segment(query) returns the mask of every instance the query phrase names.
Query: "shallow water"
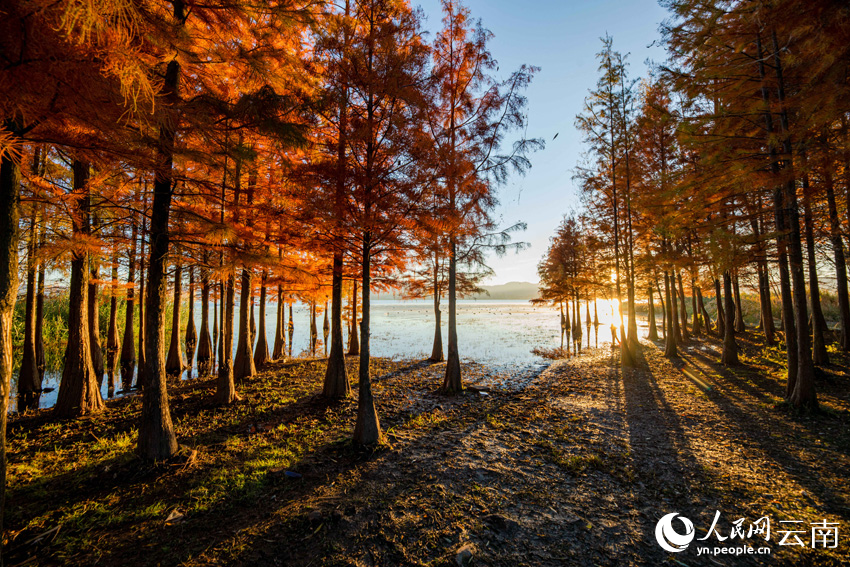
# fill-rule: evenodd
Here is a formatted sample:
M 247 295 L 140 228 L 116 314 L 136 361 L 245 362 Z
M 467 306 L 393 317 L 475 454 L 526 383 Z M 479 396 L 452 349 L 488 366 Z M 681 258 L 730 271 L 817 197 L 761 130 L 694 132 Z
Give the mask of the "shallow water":
M 560 334 L 560 315 L 558 309 L 546 306 L 534 306 L 523 300 L 459 300 L 457 307 L 457 321 L 459 352 L 462 361 L 474 361 L 503 371 L 537 368 L 547 364 L 547 360 L 532 353 L 533 348 L 553 349 L 562 346 Z M 372 302 L 371 319 L 371 356 L 406 359 L 430 357 L 434 334 L 433 302 L 429 300 L 378 300 Z M 589 333 L 584 321 L 582 325 L 582 347 L 603 345 L 611 341 L 610 323 L 612 316 L 610 303 L 600 301 L 598 307 L 599 318 L 602 323 L 598 328 L 591 327 Z M 309 356 L 309 306 L 295 303 L 292 356 Z M 47 408 L 55 405 L 61 372 L 46 373 L 44 387 L 55 389 L 41 396 L 40 407 Z M 266 310 L 268 342 L 272 347 L 275 333 L 276 304 L 269 304 Z M 445 355 L 448 341 L 448 307 L 446 301 L 441 304 L 442 335 Z M 316 356 L 323 356 L 325 352 L 322 342 L 323 312 L 317 315 L 319 338 Z M 195 326 L 200 326 L 200 303 L 195 308 Z M 107 398 L 107 385 L 105 377 L 101 395 Z M 347 323 L 344 336 L 346 346 L 348 339 Z M 182 378 L 189 379 L 188 370 Z M 11 401 L 10 408 L 15 408 L 15 402 Z M 194 360 L 192 373 L 196 375 Z M 116 373 L 116 382 L 121 380 Z M 234 350 L 237 335 L 235 331 Z M 582 307 L 582 317 L 586 310 Z M 259 321 L 257 308 L 255 315 Z

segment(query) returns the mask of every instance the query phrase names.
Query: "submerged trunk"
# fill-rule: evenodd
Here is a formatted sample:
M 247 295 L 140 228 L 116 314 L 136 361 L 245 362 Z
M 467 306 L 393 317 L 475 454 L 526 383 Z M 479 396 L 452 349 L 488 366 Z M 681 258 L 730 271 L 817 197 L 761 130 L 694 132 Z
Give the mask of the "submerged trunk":
M 189 285 L 188 298 L 189 310 L 186 330 L 185 335 L 186 359 L 186 363 L 189 370 L 189 378 L 192 378 L 192 371 L 195 354 L 195 350 L 197 343 L 197 330 L 195 324 L 194 306 L 195 300 L 194 266 L 189 266 Z
M 370 256 L 371 250 L 370 236 L 368 232 L 363 234 L 362 261 L 362 302 L 361 343 L 358 378 L 358 405 L 356 422 L 353 434 L 353 441 L 358 444 L 370 445 L 380 443 L 383 437 L 375 405 L 371 386 L 370 371 L 370 310 L 371 260 Z
M 172 323 L 170 343 L 168 354 L 165 365 L 165 369 L 168 376 L 176 377 L 180 377 L 185 366 L 182 350 L 181 337 L 181 315 L 180 317 L 182 294 L 182 267 L 179 263 L 175 268 L 174 277 L 174 291 L 172 315 Z
M 238 384 L 246 379 L 252 377 L 256 374 L 256 370 L 253 359 L 253 347 L 250 337 L 250 323 L 252 274 L 249 269 L 243 267 L 241 278 L 241 288 L 239 322 L 239 335 L 237 349 L 233 369 L 234 379 Z M 225 336 L 225 343 L 228 341 Z
M 115 372 L 118 360 L 119 348 L 117 313 L 117 281 L 118 277 L 117 254 L 117 250 L 113 249 L 111 281 L 110 314 L 107 335 L 107 345 L 106 368 L 108 379 L 108 396 L 113 397 L 115 389 Z
M 338 399 L 348 397 L 351 391 L 346 371 L 342 329 L 343 321 L 342 313 L 343 289 L 343 256 L 341 252 L 335 252 L 333 259 L 332 292 L 331 341 L 330 355 L 327 364 L 323 388 L 323 396 L 333 399 Z M 327 309 L 325 316 L 327 321 Z
M 726 324 L 724 329 L 722 354 L 721 355 L 721 361 L 724 366 L 733 366 L 738 364 L 738 350 L 734 335 L 734 326 L 731 324 Z M 723 275 L 724 285 L 725 313 L 732 313 L 735 308 L 732 296 L 733 292 L 732 279 L 730 272 L 726 270 Z
M 104 406 L 91 358 L 88 305 L 89 278 L 90 272 L 88 254 L 84 247 L 78 247 L 72 253 L 69 293 L 68 341 L 65 354 L 65 362 L 54 412 L 58 417 L 72 417 L 101 411 Z M 89 220 L 90 199 L 88 185 L 89 165 L 75 160 L 73 164 L 74 191 L 83 193 L 76 210 L 77 214 L 73 215 L 73 229 L 75 236 L 87 237 L 90 233 Z
M 197 359 L 198 373 L 199 377 L 211 375 L 212 370 L 212 360 L 213 346 L 209 329 L 209 297 L 210 293 L 209 270 L 206 268 L 208 257 L 205 253 L 204 260 L 206 266 L 202 268 L 201 277 L 201 321 L 197 352 Z
M 219 404 L 228 405 L 240 399 L 236 391 L 234 374 L 232 349 L 233 341 L 233 322 L 235 278 L 233 272 L 229 272 L 227 278 L 221 282 L 221 314 L 222 330 L 220 338 L 220 356 L 214 401 Z
M 130 392 L 132 385 L 136 362 L 136 346 L 134 338 L 135 292 L 134 288 L 138 231 L 135 212 L 132 219 L 131 247 L 128 258 L 128 271 L 124 328 L 120 358 L 120 369 L 122 388 L 123 392 Z
M 266 318 L 265 313 L 266 309 L 267 287 L 267 280 L 268 274 L 265 269 L 262 275 L 260 296 L 259 313 L 258 338 L 254 355 L 254 361 L 256 369 L 260 369 L 269 362 L 269 351 L 266 333 Z
M 25 314 L 23 353 L 18 378 L 17 407 L 19 412 L 24 412 L 30 409 L 38 409 L 41 387 L 36 349 L 36 279 L 37 267 L 36 254 L 38 230 L 37 226 L 38 220 L 34 204 L 30 220 L 30 232 L 27 255 Z M 34 158 L 37 164 L 39 154 L 37 149 Z M 35 165 L 34 170 L 39 166 Z

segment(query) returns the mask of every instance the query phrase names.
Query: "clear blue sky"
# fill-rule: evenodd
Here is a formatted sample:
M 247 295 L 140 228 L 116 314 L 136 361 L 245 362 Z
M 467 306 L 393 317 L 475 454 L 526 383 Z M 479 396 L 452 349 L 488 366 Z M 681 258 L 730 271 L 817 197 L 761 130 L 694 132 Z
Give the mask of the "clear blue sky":
M 613 37 L 615 50 L 629 54 L 630 72 L 636 78 L 647 75 L 646 59 L 661 62 L 666 54 L 660 45 L 649 46 L 659 38 L 658 26 L 669 14 L 653 0 L 464 0 L 474 18 L 480 19 L 494 35 L 490 45 L 493 56 L 499 61 L 502 77 L 525 62 L 542 68 L 527 93 L 529 104 L 529 136 L 546 139 L 547 149 L 532 155 L 533 168 L 525 177 L 515 177 L 499 190 L 501 205 L 496 213 L 507 224 L 522 220 L 528 224 L 528 230 L 516 238 L 531 243 L 529 250 L 501 258 L 491 258 L 490 264 L 497 274 L 487 283 L 498 284 L 513 281 L 538 282 L 536 266 L 548 246 L 548 241 L 564 214 L 581 206 L 576 189 L 571 178 L 582 152 L 581 138 L 574 126 L 575 116 L 581 112 L 584 98 L 597 81 L 597 62 L 594 56 L 601 48 L 600 38 L 607 32 Z M 440 28 L 442 16 L 439 0 L 412 0 L 413 4 L 421 6 L 427 15 L 426 29 L 434 32 Z

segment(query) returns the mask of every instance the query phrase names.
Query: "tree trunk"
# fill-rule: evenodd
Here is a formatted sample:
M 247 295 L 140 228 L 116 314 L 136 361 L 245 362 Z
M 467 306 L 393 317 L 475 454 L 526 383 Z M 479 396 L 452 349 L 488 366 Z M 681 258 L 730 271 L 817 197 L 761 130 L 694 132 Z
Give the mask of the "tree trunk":
M 652 341 L 658 341 L 658 335 L 656 322 L 655 309 L 653 295 L 653 289 L 650 284 L 648 292 L 649 328 L 648 338 Z
M 684 292 L 683 283 L 681 272 L 677 270 L 676 272 L 676 276 L 678 280 L 679 296 L 678 294 L 679 304 L 680 326 L 682 340 L 686 341 L 690 339 L 690 335 L 687 324 L 688 320 L 686 305 L 686 297 Z
M 253 289 L 253 283 L 249 293 L 249 306 L 250 328 L 249 341 L 252 346 L 252 357 L 253 355 L 253 346 L 255 342 L 257 334 L 257 328 L 255 316 L 255 309 Z
M 215 292 L 215 284 L 210 284 L 211 290 L 214 296 L 213 309 L 213 334 L 210 359 L 209 373 L 212 374 L 217 367 L 216 360 L 220 363 L 220 356 L 217 357 L 220 347 L 219 337 L 220 333 L 219 314 L 221 312 L 223 300 L 223 295 L 220 303 L 219 298 L 219 294 Z
M 189 285 L 188 300 L 189 310 L 186 330 L 185 334 L 186 362 L 189 373 L 188 377 L 192 378 L 192 372 L 195 355 L 195 350 L 197 343 L 197 331 L 195 323 L 194 307 L 195 299 L 194 266 L 189 266 Z
M 667 316 L 666 303 L 665 303 L 661 288 L 658 284 L 657 278 L 656 276 L 655 282 L 655 286 L 657 290 L 662 313 L 662 326 L 663 338 L 666 343 L 667 331 Z
M 57 417 L 74 417 L 101 411 L 104 406 L 91 359 L 89 323 L 88 279 L 90 274 L 88 253 L 83 245 L 73 251 L 71 263 L 71 275 L 69 293 L 68 341 L 65 356 L 65 362 L 54 412 Z M 88 186 L 89 172 L 89 165 L 76 160 L 73 164 L 74 192 L 81 195 L 73 221 L 74 235 L 86 238 L 90 233 L 89 219 L 90 205 L 90 195 Z
M 829 360 L 826 347 L 825 337 L 827 329 L 820 298 L 819 286 L 813 229 L 813 221 L 811 207 L 811 191 L 808 172 L 804 171 L 802 180 L 803 190 L 804 220 L 810 295 L 810 301 L 812 309 L 812 360 L 814 365 L 824 365 L 829 364 Z
M 311 300 L 310 303 L 310 348 L 311 356 L 314 357 L 316 356 L 317 343 L 318 337 L 318 331 L 316 321 L 316 309 L 315 300 Z
M 832 167 L 827 157 L 823 161 L 823 177 L 827 198 L 830 229 L 830 238 L 832 245 L 835 264 L 837 291 L 841 330 L 839 345 L 842 351 L 850 353 L 850 303 L 848 295 L 847 269 L 836 202 Z
M 128 271 L 124 330 L 120 358 L 120 369 L 122 389 L 125 393 L 129 392 L 132 388 L 136 362 L 136 346 L 134 338 L 135 294 L 135 277 L 138 230 L 135 212 L 131 219 L 132 226 L 130 251 L 128 257 Z
M 230 271 L 225 281 L 221 281 L 221 313 L 222 331 L 220 337 L 221 341 L 219 348 L 220 356 L 214 401 L 222 405 L 228 405 L 240 400 L 236 391 L 232 350 L 233 340 L 234 297 L 235 279 L 234 273 Z
M 721 358 L 721 363 L 726 367 L 738 365 L 738 350 L 734 335 L 734 324 L 726 324 L 724 328 L 723 343 Z M 725 313 L 732 313 L 735 309 L 733 297 L 733 293 L 732 278 L 729 270 L 725 270 L 723 275 L 724 285 Z
M 678 293 L 676 287 L 676 270 L 669 271 L 670 288 L 671 294 L 668 300 L 670 303 L 670 309 L 669 314 L 671 318 L 671 329 L 676 338 L 676 343 L 677 345 L 684 341 L 680 325 L 678 301 Z
M 457 262 L 456 258 L 457 246 L 454 237 L 450 238 L 451 255 L 449 259 L 448 306 L 449 319 L 448 324 L 448 352 L 446 370 L 442 387 L 443 393 L 452 394 L 463 391 L 462 376 L 458 351 L 456 298 Z
M 157 167 L 155 171 L 154 190 L 149 234 L 150 248 L 145 316 L 145 353 L 142 406 L 138 440 L 138 453 L 144 459 L 156 461 L 166 459 L 174 455 L 178 448 L 170 414 L 167 392 L 164 353 L 164 308 L 167 290 L 165 275 L 165 265 L 170 245 L 169 218 L 174 186 L 172 172 L 175 135 L 178 118 L 174 109 L 168 106 L 177 103 L 180 68 L 178 59 L 172 58 L 166 66 L 162 92 L 164 100 L 160 103 L 163 115 L 161 119 L 157 152 Z M 173 0 L 173 21 L 181 28 L 185 21 L 183 0 Z
M 349 344 L 348 355 L 359 355 L 360 347 L 359 334 L 357 320 L 358 309 L 357 304 L 357 279 L 355 278 L 353 283 L 352 304 L 351 326 L 349 338 Z
M 139 277 L 139 298 L 138 302 L 139 312 L 139 325 L 138 348 L 136 379 L 136 388 L 143 388 L 145 375 L 143 369 L 146 363 L 146 331 L 145 324 L 146 320 L 145 311 L 145 307 L 147 302 L 146 285 L 146 254 L 147 222 L 144 213 L 142 219 L 141 246 Z
M 13 350 L 12 335 L 14 311 L 18 288 L 19 205 L 20 195 L 20 171 L 18 165 L 13 161 L 11 152 L 4 152 L 0 157 L 0 406 L 3 410 L 0 414 L 0 534 L 4 534 L 5 497 L 7 476 L 6 437 L 9 400 L 13 365 Z M 13 135 L 20 127 L 11 121 L 6 121 L 0 132 Z
M 239 335 L 233 371 L 235 381 L 240 384 L 247 378 L 253 377 L 257 372 L 254 364 L 252 343 L 250 339 L 250 323 L 252 274 L 249 269 L 243 267 L 241 278 L 240 312 L 239 319 Z
M 283 298 L 282 285 L 278 283 L 277 290 L 276 327 L 272 359 L 276 361 L 284 359 L 286 350 L 285 333 L 285 312 Z
M 676 321 L 674 299 L 675 295 L 675 291 L 671 291 L 671 282 L 672 278 L 669 271 L 665 270 L 664 275 L 665 295 L 666 299 L 665 306 L 665 357 L 672 358 L 678 358 L 677 346 L 678 334 L 675 329 Z
M 323 395 L 328 398 L 339 399 L 347 397 L 351 394 L 351 390 L 346 371 L 342 329 L 343 321 L 342 312 L 343 290 L 343 257 L 342 252 L 336 251 L 333 257 L 332 292 L 331 342 L 330 355 L 328 360 L 323 389 Z
M 435 318 L 435 325 L 434 338 L 432 348 L 432 352 L 429 361 L 434 362 L 441 362 L 444 360 L 441 324 L 440 295 L 439 286 L 437 280 L 437 269 L 435 269 L 435 277 L 433 291 L 434 295 L 433 300 L 433 307 Z
M 742 307 L 742 303 L 739 284 L 739 280 L 737 268 L 734 270 L 733 281 L 733 294 L 735 306 L 735 317 L 734 330 L 738 333 L 742 333 L 746 331 L 746 326 L 743 318 Z
M 25 322 L 22 359 L 18 377 L 17 410 L 21 412 L 38 409 L 41 387 L 36 349 L 36 284 L 37 262 L 36 257 L 38 233 L 38 219 L 36 207 L 33 203 L 30 221 L 30 233 L 27 251 Z M 32 167 L 38 170 L 39 150 L 37 149 L 34 158 L 36 164 Z
M 379 443 L 383 440 L 383 436 L 373 398 L 370 375 L 370 293 L 371 279 L 370 269 L 371 237 L 369 233 L 365 232 L 362 239 L 362 308 L 361 333 L 361 344 L 359 364 L 358 403 L 357 417 L 353 435 L 353 441 L 358 444 L 371 445 Z
M 691 293 L 692 291 L 691 299 L 693 323 L 692 331 L 694 336 L 698 336 L 701 334 L 700 313 L 697 302 L 698 288 L 696 284 L 696 280 L 693 276 L 691 279 Z
M 88 310 L 90 342 L 90 354 L 94 371 L 99 389 L 102 385 L 105 370 L 105 363 L 100 340 L 98 285 L 93 282 L 99 278 L 99 263 L 89 255 L 91 275 L 88 285 Z M 97 217 L 94 217 L 93 224 L 97 226 Z
M 207 376 L 212 373 L 212 362 L 213 346 L 209 329 L 209 297 L 210 293 L 209 270 L 206 266 L 208 265 L 209 258 L 207 254 L 204 255 L 204 266 L 201 272 L 201 311 L 201 321 L 197 353 L 197 359 L 198 373 L 199 377 Z
M 46 363 L 44 347 L 43 332 L 45 285 L 46 267 L 46 263 L 43 259 L 39 262 L 36 298 L 36 319 L 35 337 L 37 366 L 39 377 L 39 384 L 43 385 Z M 41 209 L 42 222 L 40 230 L 39 245 L 40 250 L 44 248 L 46 244 L 46 236 L 47 224 L 46 207 L 42 204 Z
M 254 354 L 254 358 L 255 368 L 259 370 L 269 362 L 269 352 L 266 331 L 266 318 L 265 313 L 266 309 L 267 287 L 268 272 L 264 269 L 261 278 L 261 286 L 259 308 L 259 314 L 258 337 Z
M 113 397 L 115 389 L 115 372 L 118 360 L 119 350 L 119 341 L 117 315 L 117 295 L 118 265 L 117 250 L 113 244 L 111 276 L 110 313 L 107 335 L 107 345 L 106 368 L 108 379 L 108 397 Z
M 725 327 L 726 317 L 723 306 L 723 299 L 719 279 L 715 278 L 714 280 L 715 292 L 715 301 L 717 314 L 716 318 L 717 322 L 717 333 L 718 337 L 723 338 L 725 335 Z
M 165 369 L 168 376 L 179 378 L 186 367 L 182 351 L 181 330 L 182 277 L 182 266 L 178 263 L 175 267 L 174 276 L 172 322 L 170 345 L 168 354 L 165 365 Z
M 294 321 L 293 323 L 293 304 L 289 302 L 289 319 L 287 327 L 289 341 L 288 342 L 289 356 L 292 357 L 293 349 Z
M 329 356 L 328 355 L 328 339 L 330 331 L 330 326 L 328 314 L 329 313 L 327 300 L 326 299 L 323 321 L 323 342 L 325 357 Z
M 711 331 L 711 319 L 707 311 L 701 291 L 701 287 L 697 287 L 696 292 L 698 300 L 698 306 L 703 318 L 706 334 L 709 334 Z

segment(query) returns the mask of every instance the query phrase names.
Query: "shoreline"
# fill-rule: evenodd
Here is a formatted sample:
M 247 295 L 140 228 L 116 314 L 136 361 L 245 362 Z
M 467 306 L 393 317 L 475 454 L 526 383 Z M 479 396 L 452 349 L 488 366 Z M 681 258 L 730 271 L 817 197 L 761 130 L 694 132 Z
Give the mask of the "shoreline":
M 770 354 L 762 358 L 754 334 L 740 336 L 744 365 L 731 371 L 720 371 L 711 351 L 719 350 L 715 338 L 689 343 L 680 361 L 668 362 L 653 343 L 644 342 L 645 368 L 623 372 L 607 346 L 546 367 L 519 389 L 488 388 L 449 397 L 438 394 L 444 364 L 373 359 L 374 393 L 387 443 L 373 450 L 357 449 L 349 441 L 356 401 L 327 404 L 318 397 L 324 364 L 313 360 L 273 365 L 239 387 L 245 399 L 229 409 L 211 405 L 210 380 L 193 380 L 171 390 L 173 416 L 183 453 L 171 462 L 145 466 L 131 454 L 139 400 L 129 398 L 110 403 L 104 415 L 57 422 L 38 415 L 10 419 L 10 477 L 8 519 L 13 548 L 60 525 L 56 536 L 14 556 L 35 556 L 38 563 L 188 565 L 449 565 L 468 553 L 475 564 L 498 565 L 659 565 L 666 557 L 651 533 L 662 514 L 679 511 L 701 527 L 710 511 L 723 510 L 725 532 L 731 519 L 767 514 L 779 518 L 850 520 L 850 489 L 843 480 L 850 472 L 850 405 L 846 359 L 830 369 L 822 390 L 823 415 L 795 418 L 780 406 L 782 386 Z M 771 564 L 840 564 L 849 558 L 847 549 L 798 551 L 774 545 Z M 482 365 L 466 363 L 466 384 L 500 377 Z M 686 364 L 714 388 L 704 392 L 681 371 Z M 688 565 L 715 564 L 692 550 L 679 557 Z M 759 564 L 756 557 L 738 557 L 735 564 Z M 355 360 L 348 357 L 349 378 L 355 378 Z

